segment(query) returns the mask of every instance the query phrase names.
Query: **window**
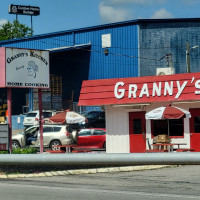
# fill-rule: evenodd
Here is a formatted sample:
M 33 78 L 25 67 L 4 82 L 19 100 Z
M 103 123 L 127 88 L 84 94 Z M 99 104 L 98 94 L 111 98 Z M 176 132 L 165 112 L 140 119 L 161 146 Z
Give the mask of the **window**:
M 155 136 L 165 134 L 169 134 L 169 136 L 183 136 L 184 131 L 183 128 L 183 119 L 170 119 L 168 120 L 154 120 L 153 123 L 154 127 L 153 134 Z M 169 129 L 168 131 L 168 127 L 169 125 Z
M 25 131 L 25 134 L 30 134 L 34 133 L 39 130 L 39 127 L 35 127 L 31 128 Z
M 140 119 L 134 119 L 133 122 L 133 134 L 142 134 L 142 120 Z
M 43 132 L 53 132 L 53 127 L 44 127 L 43 130 Z
M 59 132 L 61 129 L 61 127 L 53 127 L 53 131 L 55 132 Z
M 37 113 L 29 113 L 25 116 L 28 117 L 36 117 Z
M 194 117 L 194 125 L 195 133 L 200 133 L 200 117 L 198 116 L 196 117 Z
M 90 136 L 91 135 L 91 131 L 89 130 L 84 130 L 79 132 L 79 136 Z
M 101 130 L 94 130 L 93 135 L 105 135 L 105 131 Z

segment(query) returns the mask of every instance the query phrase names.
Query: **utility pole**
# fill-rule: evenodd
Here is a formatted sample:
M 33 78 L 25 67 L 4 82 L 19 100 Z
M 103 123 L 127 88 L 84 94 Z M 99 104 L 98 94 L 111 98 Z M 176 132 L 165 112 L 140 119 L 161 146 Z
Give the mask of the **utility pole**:
M 173 67 L 172 62 L 172 54 L 167 54 L 160 59 L 162 61 L 165 57 L 167 61 L 167 67 L 173 68 L 171 67 Z
M 190 55 L 189 57 L 190 51 L 190 46 L 188 41 L 186 44 L 186 61 L 187 69 L 187 73 L 190 73 Z

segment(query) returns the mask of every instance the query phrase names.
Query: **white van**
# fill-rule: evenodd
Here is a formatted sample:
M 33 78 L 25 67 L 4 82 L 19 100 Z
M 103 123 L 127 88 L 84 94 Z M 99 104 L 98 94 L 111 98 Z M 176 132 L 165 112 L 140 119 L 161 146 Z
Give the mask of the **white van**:
M 35 126 L 39 124 L 39 112 L 37 109 L 36 111 L 32 111 L 28 112 L 28 113 L 24 119 L 23 126 L 24 124 L 24 128 L 27 128 L 31 126 Z M 42 118 L 44 121 L 44 123 L 48 123 L 49 122 L 49 118 L 57 113 L 55 111 L 47 110 L 43 110 L 42 113 Z

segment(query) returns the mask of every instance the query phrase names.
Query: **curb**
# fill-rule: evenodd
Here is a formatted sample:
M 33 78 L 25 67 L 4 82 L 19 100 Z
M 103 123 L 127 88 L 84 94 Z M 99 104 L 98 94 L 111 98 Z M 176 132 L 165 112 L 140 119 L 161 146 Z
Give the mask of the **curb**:
M 24 174 L 16 174 L 0 175 L 0 179 L 11 178 L 28 178 L 45 177 L 60 176 L 71 175 L 88 174 L 103 173 L 107 173 L 126 172 L 136 171 L 147 170 L 151 170 L 165 168 L 173 167 L 177 167 L 177 165 L 152 165 L 148 166 L 136 166 L 118 167 L 103 168 L 89 169 L 84 169 L 72 170 L 54 171 L 44 172 L 40 173 Z

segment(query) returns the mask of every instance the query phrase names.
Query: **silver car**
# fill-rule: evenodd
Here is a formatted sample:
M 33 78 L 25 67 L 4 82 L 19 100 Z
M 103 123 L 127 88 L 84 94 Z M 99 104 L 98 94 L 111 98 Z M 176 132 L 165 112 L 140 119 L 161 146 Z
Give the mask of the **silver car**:
M 39 125 L 39 110 L 35 110 L 37 111 L 30 111 L 26 116 L 24 119 L 24 120 L 23 124 L 25 128 L 31 127 L 32 126 Z M 57 113 L 55 111 L 47 110 L 43 110 L 42 112 L 42 116 L 44 123 L 48 123 L 49 122 L 49 118 Z
M 50 124 L 48 125 L 43 125 L 43 146 L 47 148 L 54 149 L 54 146 L 59 145 L 65 145 L 72 144 L 76 143 L 78 139 L 78 132 L 71 129 L 66 125 L 58 125 Z M 39 126 L 34 126 L 27 128 L 24 132 L 20 132 L 12 137 L 12 147 L 15 148 L 19 148 L 17 147 L 23 148 L 30 145 L 33 147 L 39 147 L 40 145 L 40 139 Z

